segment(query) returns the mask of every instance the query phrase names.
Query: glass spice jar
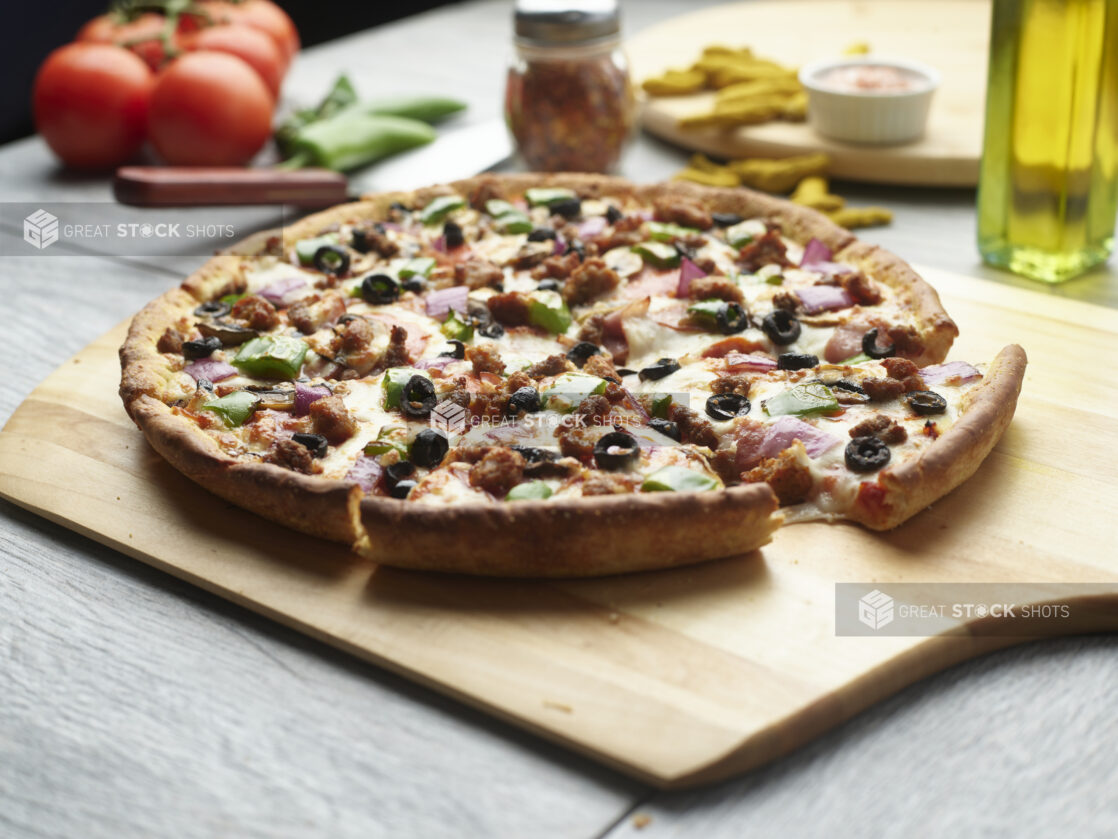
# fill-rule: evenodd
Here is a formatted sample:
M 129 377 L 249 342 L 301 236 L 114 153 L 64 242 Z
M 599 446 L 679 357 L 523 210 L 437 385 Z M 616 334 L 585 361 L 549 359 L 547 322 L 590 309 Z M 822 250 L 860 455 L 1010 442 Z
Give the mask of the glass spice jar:
M 631 132 L 634 115 L 634 102 L 626 58 L 620 48 L 620 16 L 616 0 L 583 0 L 579 3 L 518 0 L 515 9 L 515 55 L 508 71 L 506 95 L 506 120 L 526 165 L 534 170 L 606 172 L 615 168 Z

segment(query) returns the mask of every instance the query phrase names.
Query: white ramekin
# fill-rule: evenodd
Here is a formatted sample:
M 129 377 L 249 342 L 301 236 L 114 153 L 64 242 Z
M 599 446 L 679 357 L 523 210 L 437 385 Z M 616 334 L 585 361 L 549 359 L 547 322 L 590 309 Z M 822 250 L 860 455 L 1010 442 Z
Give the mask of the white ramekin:
M 901 143 L 916 140 L 924 133 L 932 97 L 940 82 L 940 75 L 934 68 L 912 61 L 872 56 L 817 61 L 802 67 L 798 75 L 808 94 L 808 120 L 816 131 L 829 138 L 856 143 L 879 144 Z M 898 92 L 840 91 L 820 84 L 820 78 L 833 69 L 853 65 L 883 66 L 897 69 L 914 78 L 916 83 L 912 89 Z

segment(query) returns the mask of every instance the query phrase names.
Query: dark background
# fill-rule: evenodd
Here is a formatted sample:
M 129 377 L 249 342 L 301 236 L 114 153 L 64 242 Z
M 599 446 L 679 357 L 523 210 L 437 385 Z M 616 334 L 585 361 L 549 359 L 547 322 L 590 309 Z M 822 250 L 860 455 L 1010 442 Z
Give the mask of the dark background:
M 79 28 L 88 20 L 104 12 L 109 0 L 37 0 L 29 3 L 3 0 L 4 12 L 0 20 L 0 106 L 0 142 L 6 142 L 33 133 L 29 101 L 36 69 L 51 50 L 72 40 Z M 410 0 L 394 3 L 379 3 L 372 0 L 341 2 L 334 0 L 275 0 L 293 18 L 305 47 L 382 23 L 419 13 L 456 0 Z

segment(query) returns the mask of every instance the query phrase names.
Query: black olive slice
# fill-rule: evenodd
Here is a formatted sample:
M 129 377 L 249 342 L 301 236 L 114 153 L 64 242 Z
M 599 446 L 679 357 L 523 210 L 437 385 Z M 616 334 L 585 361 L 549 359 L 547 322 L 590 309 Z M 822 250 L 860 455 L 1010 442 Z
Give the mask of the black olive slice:
M 461 360 L 465 358 L 465 345 L 459 340 L 450 339 L 447 343 L 453 348 L 449 351 L 440 352 L 439 357 L 448 357 Z
M 222 342 L 218 337 L 211 335 L 199 340 L 195 340 L 185 341 L 182 346 L 182 353 L 185 359 L 193 360 L 210 357 L 214 351 L 222 348 Z
M 621 211 L 617 207 L 610 205 L 607 210 L 605 216 L 606 220 L 612 225 L 615 224 L 624 217 Z
M 656 380 L 664 378 L 680 369 L 680 365 L 676 359 L 664 357 L 658 360 L 650 366 L 644 368 L 639 371 L 639 377 L 641 381 Z
M 437 397 L 432 381 L 426 377 L 418 374 L 411 377 L 405 386 L 401 395 L 401 407 L 404 414 L 409 417 L 416 418 L 426 418 L 437 403 Z
M 294 407 L 295 397 L 294 390 L 279 390 L 265 386 L 247 386 L 245 390 L 255 393 L 259 398 L 257 409 L 276 410 L 290 410 Z
M 509 398 L 507 405 L 507 414 L 515 415 L 522 411 L 529 413 L 534 413 L 541 410 L 541 403 L 539 394 L 536 388 L 529 386 L 518 388 Z
M 418 275 L 412 275 L 400 283 L 402 291 L 409 291 L 415 293 L 422 293 L 425 288 L 425 281 Z
M 781 370 L 792 370 L 809 369 L 818 365 L 819 361 L 818 357 L 812 354 L 784 353 L 778 356 L 777 367 Z
M 385 467 L 385 480 L 391 486 L 405 480 L 411 479 L 414 475 L 416 470 L 414 463 L 407 460 L 400 460 L 395 463 Z
M 586 257 L 585 247 L 581 241 L 573 240 L 568 245 L 563 254 L 568 254 L 573 252 L 578 255 L 580 262 L 585 261 Z
M 397 300 L 400 294 L 400 285 L 391 277 L 385 274 L 370 274 L 363 278 L 361 285 L 361 296 L 367 302 L 374 305 L 382 305 L 391 303 Z
M 559 459 L 560 455 L 558 452 L 544 448 L 515 445 L 510 447 L 514 451 L 518 452 L 525 460 L 529 464 L 545 462 L 553 462 Z
M 631 462 L 639 457 L 639 445 L 633 436 L 624 432 L 613 431 L 602 436 L 595 444 L 593 451 L 594 458 L 599 468 L 606 470 L 615 470 L 624 468 Z
M 449 443 L 447 437 L 440 431 L 433 429 L 424 429 L 417 434 L 412 444 L 411 455 L 413 462 L 422 467 L 433 468 L 439 465 L 449 450 Z
M 625 376 L 632 375 L 637 373 L 637 371 L 632 369 L 622 367 L 624 368 L 617 368 L 618 375 Z
M 326 455 L 328 447 L 328 441 L 324 436 L 316 434 L 299 432 L 293 435 L 292 439 L 297 443 L 304 446 L 311 454 L 315 458 L 321 458 Z
M 409 479 L 400 481 L 395 484 L 390 488 L 389 493 L 390 497 L 402 500 L 407 498 L 412 490 L 417 486 L 417 482 Z
M 527 241 L 532 242 L 539 242 L 553 240 L 557 237 L 557 233 L 553 228 L 547 227 L 540 227 L 531 231 L 527 237 Z
M 577 197 L 567 198 L 552 202 L 549 206 L 550 213 L 556 214 L 568 219 L 573 219 L 581 214 L 581 201 Z
M 312 260 L 315 268 L 324 273 L 336 276 L 343 276 L 348 272 L 350 264 L 350 257 L 348 251 L 339 245 L 329 244 L 320 247 L 315 251 Z
M 360 253 L 366 254 L 372 249 L 372 244 L 368 238 L 368 232 L 363 229 L 354 229 L 351 234 L 350 247 Z
M 199 322 L 196 326 L 205 337 L 215 337 L 221 342 L 222 346 L 238 346 L 257 336 L 257 330 L 232 324 Z
M 715 225 L 722 227 L 729 227 L 740 223 L 744 220 L 740 215 L 732 213 L 712 213 L 711 217 Z
M 728 302 L 719 308 L 716 314 L 716 320 L 721 334 L 735 334 L 743 331 L 749 326 L 749 318 L 742 306 L 735 302 Z
M 665 419 L 657 418 L 651 418 L 648 424 L 650 428 L 678 442 L 681 442 L 681 433 L 677 423 Z
M 388 206 L 393 210 L 400 212 L 411 212 L 410 208 L 398 201 L 394 201 Z
M 559 281 L 554 278 L 545 278 L 538 283 L 537 288 L 541 290 L 559 291 L 561 287 Z
M 503 327 L 498 323 L 494 321 L 481 326 L 478 331 L 481 336 L 493 339 L 497 339 L 504 335 L 505 331 Z
M 444 223 L 443 232 L 444 241 L 448 249 L 454 249 L 459 247 L 464 244 L 465 240 L 463 231 L 460 225 L 453 220 L 449 220 Z
M 877 340 L 879 332 L 878 328 L 874 327 L 866 332 L 863 336 L 861 344 L 863 353 L 873 359 L 881 359 L 894 356 L 896 351 L 895 344 L 891 343 L 883 347 L 877 346 Z
M 596 345 L 587 341 L 580 341 L 566 353 L 566 357 L 580 369 L 583 367 L 590 357 L 597 354 L 601 354 L 601 349 Z
M 932 391 L 912 391 L 904 396 L 905 401 L 914 412 L 920 415 L 932 415 L 945 413 L 947 406 L 946 398 Z
M 848 391 L 854 393 L 865 395 L 865 390 L 860 386 L 854 383 L 844 379 L 841 379 L 828 384 L 828 386 Z
M 697 258 L 695 251 L 690 247 L 679 241 L 675 241 L 671 244 L 675 250 L 682 258 L 686 258 L 694 262 Z
M 802 329 L 798 320 L 789 311 L 782 309 L 777 309 L 767 314 L 762 319 L 761 328 L 764 333 L 775 345 L 786 346 L 793 343 L 800 337 Z
M 863 473 L 874 471 L 883 467 L 890 461 L 891 455 L 888 445 L 876 436 L 863 436 L 852 439 L 845 449 L 845 460 L 848 467 L 853 471 Z
M 217 300 L 204 302 L 193 310 L 194 315 L 201 317 L 210 317 L 215 318 L 222 317 L 230 313 L 232 309 L 230 304 Z
M 726 421 L 738 416 L 744 416 L 748 414 L 751 408 L 751 402 L 745 397 L 734 393 L 714 394 L 706 400 L 705 410 L 708 416 L 718 421 Z

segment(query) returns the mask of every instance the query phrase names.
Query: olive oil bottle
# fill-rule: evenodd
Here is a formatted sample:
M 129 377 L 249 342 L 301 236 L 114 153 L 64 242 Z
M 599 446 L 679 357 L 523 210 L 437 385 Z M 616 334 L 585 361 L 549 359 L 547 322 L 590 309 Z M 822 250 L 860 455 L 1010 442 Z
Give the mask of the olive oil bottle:
M 1118 0 L 994 0 L 990 52 L 984 147 L 978 195 L 978 236 L 980 253 L 987 262 L 1041 281 L 1062 282 L 1107 259 L 1113 249 L 1118 193 Z

